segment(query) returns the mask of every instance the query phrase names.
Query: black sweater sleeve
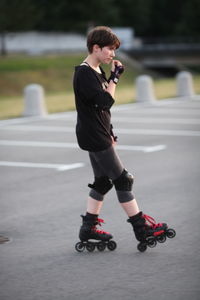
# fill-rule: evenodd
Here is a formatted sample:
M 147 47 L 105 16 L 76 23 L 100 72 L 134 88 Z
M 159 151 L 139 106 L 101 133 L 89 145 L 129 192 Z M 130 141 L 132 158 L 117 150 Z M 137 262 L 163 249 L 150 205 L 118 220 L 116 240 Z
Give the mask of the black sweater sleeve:
M 77 76 L 77 85 L 76 85 L 79 95 L 84 100 L 85 104 L 94 106 L 95 107 L 104 110 L 109 110 L 113 104 L 114 103 L 114 99 L 112 97 L 108 92 L 104 90 L 97 76 L 93 70 L 89 67 L 85 66 L 82 66 L 78 71 Z

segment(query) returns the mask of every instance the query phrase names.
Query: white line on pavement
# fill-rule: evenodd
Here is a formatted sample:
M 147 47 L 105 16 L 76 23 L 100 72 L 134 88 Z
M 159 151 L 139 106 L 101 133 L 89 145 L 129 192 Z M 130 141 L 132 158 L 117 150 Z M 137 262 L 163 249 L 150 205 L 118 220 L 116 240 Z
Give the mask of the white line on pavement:
M 146 146 L 136 146 L 122 145 L 118 145 L 115 147 L 119 150 L 120 150 L 141 151 L 146 153 L 155 152 L 159 151 L 164 150 L 166 149 L 166 145 L 162 145 L 148 146 L 144 147 Z
M 153 129 L 136 129 L 116 128 L 115 131 L 116 134 L 121 133 L 119 134 L 144 135 L 151 135 L 170 136 L 177 136 L 194 137 L 200 137 L 200 131 L 184 130 L 171 130 Z
M 114 114 L 114 113 L 131 114 L 135 115 L 134 114 L 138 113 L 142 115 L 149 115 L 153 114 L 158 115 L 164 114 L 169 115 L 193 115 L 199 115 L 200 113 L 200 106 L 195 107 L 193 108 L 191 104 L 191 107 L 185 107 L 179 106 L 181 107 L 166 106 L 160 107 L 162 106 L 156 106 L 158 107 L 152 106 L 146 107 L 130 108 L 132 107 L 125 109 L 126 108 L 119 110 L 113 110 L 113 116 Z
M 132 114 L 133 116 L 138 113 L 138 114 L 143 115 L 150 115 L 151 117 L 151 114 L 156 115 L 182 115 L 187 116 L 191 115 L 191 116 L 195 115 L 199 116 L 200 114 L 200 106 L 192 108 L 188 107 L 183 107 L 163 106 L 157 106 L 137 107 L 131 106 L 129 107 L 124 107 L 121 109 L 111 109 L 112 115 L 112 117 L 120 113 L 125 114 Z M 47 119 L 54 120 L 75 120 L 76 122 L 76 114 L 69 114 L 65 114 L 52 116 L 52 118 L 50 114 Z
M 23 131 L 28 131 L 51 132 L 67 132 L 76 134 L 75 133 L 75 127 L 56 126 L 41 126 L 23 125 L 19 125 L 15 126 L 11 125 L 12 126 L 7 126 L 3 128 L 0 129 L 3 130 L 13 130 L 18 131 L 16 130 Z
M 17 146 L 34 147 L 47 147 L 52 148 L 50 147 L 61 148 L 78 148 L 78 145 L 75 143 L 68 143 L 50 142 L 32 141 L 24 141 L 6 140 L 0 140 L 0 146 Z
M 178 118 L 148 118 L 128 117 L 113 117 L 112 120 L 117 123 L 132 123 L 153 124 L 171 124 L 192 125 L 196 125 L 200 124 L 200 119 L 196 119 Z M 48 131 L 57 132 L 66 132 L 75 133 L 75 127 L 56 126 L 40 125 L 36 126 L 32 125 L 9 125 L 11 126 L 6 126 L 0 129 L 6 130 L 10 130 L 29 131 L 44 131 L 50 132 Z
M 136 117 L 132 116 L 134 117 L 113 117 L 112 120 L 116 122 L 134 123 L 138 123 L 147 124 L 145 123 L 152 124 L 176 124 L 191 125 L 195 125 L 200 124 L 200 119 L 196 119 L 178 118 L 140 118 Z
M 114 128 L 115 133 L 135 135 L 158 135 L 165 136 L 163 135 L 172 136 L 184 136 L 188 137 L 192 136 L 195 137 L 199 137 L 200 135 L 200 131 L 188 130 L 174 130 L 154 129 L 136 129 L 118 128 Z M 11 126 L 5 127 L 2 129 L 9 130 L 15 130 L 30 131 L 51 132 L 63 132 L 74 133 L 75 131 L 74 127 L 53 126 L 26 126 L 21 125 L 17 126 Z
M 169 113 L 165 110 L 169 108 L 170 113 L 175 114 L 185 113 L 190 114 L 199 114 L 198 108 L 200 108 L 199 102 L 200 100 L 200 95 L 196 95 L 196 97 L 193 97 L 195 101 L 184 101 L 184 99 L 180 100 L 180 98 L 170 99 L 162 99 L 162 101 L 158 101 L 153 104 L 139 103 L 132 103 L 120 105 L 115 105 L 112 109 L 113 112 L 118 112 L 133 113 L 138 112 L 142 114 L 164 114 Z M 70 120 L 71 119 L 76 120 L 76 116 L 77 114 L 75 110 L 70 112 L 66 112 L 60 113 L 50 114 L 43 118 L 35 116 L 14 118 L 6 120 L 0 120 L 0 127 L 2 126 L 14 124 L 19 124 L 32 122 L 44 120 L 61 120 L 66 119 Z M 178 108 L 177 105 L 181 105 Z
M 73 148 L 78 149 L 78 145 L 75 143 L 64 143 L 50 142 L 30 141 L 24 141 L 6 140 L 0 140 L 0 146 L 13 146 L 32 147 L 36 147 L 63 148 Z M 116 149 L 120 150 L 131 151 L 141 151 L 145 153 L 160 151 L 166 149 L 166 145 L 143 146 L 131 145 L 118 145 L 117 144 Z
M 39 163 L 21 162 L 2 161 L 0 161 L 0 162 L 0 166 L 13 167 L 17 167 L 34 168 L 42 168 L 55 169 L 59 171 L 66 171 L 78 168 L 84 167 L 86 165 L 83 163 L 63 164 L 57 164 Z

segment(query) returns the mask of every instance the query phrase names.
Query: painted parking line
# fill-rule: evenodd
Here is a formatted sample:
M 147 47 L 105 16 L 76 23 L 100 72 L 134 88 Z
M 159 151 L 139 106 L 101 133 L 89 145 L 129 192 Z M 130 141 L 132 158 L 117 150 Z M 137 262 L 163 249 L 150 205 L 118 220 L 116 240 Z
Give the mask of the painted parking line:
M 187 118 L 149 118 L 143 117 L 145 118 L 139 117 L 122 117 L 118 116 L 120 117 L 112 117 L 112 120 L 116 122 L 129 123 L 133 123 L 152 124 L 173 124 L 192 125 L 196 125 L 200 124 L 200 119 L 195 118 L 191 119 Z
M 162 145 L 148 146 L 139 146 L 123 145 L 117 145 L 116 148 L 118 150 L 136 151 L 141 151 L 145 153 L 155 152 L 164 150 L 168 147 L 166 145 Z
M 143 129 L 137 128 L 139 129 L 119 128 L 114 128 L 115 133 L 119 134 L 136 135 L 151 135 L 172 136 L 179 136 L 179 137 L 183 136 L 188 137 L 192 136 L 195 137 L 199 137 L 200 135 L 200 131 L 196 130 L 175 130 L 171 129 L 167 130 L 163 129 Z M 17 126 L 8 126 L 3 128 L 3 129 L 8 130 L 30 131 L 49 132 L 58 132 L 75 133 L 75 131 L 74 127 L 53 126 L 27 126 L 19 125 Z
M 29 147 L 39 147 L 58 148 L 66 148 L 79 149 L 78 145 L 75 143 L 63 143 L 51 142 L 31 141 L 25 141 L 7 140 L 0 140 L 0 146 L 10 146 Z M 154 152 L 160 151 L 166 149 L 166 145 L 155 145 L 147 146 L 129 145 L 116 145 L 116 149 L 120 150 L 129 151 L 140 151 L 145 153 Z
M 179 116 L 183 115 L 185 117 L 186 115 L 186 117 L 190 115 L 192 117 L 199 116 L 200 114 L 200 105 L 197 107 L 193 107 L 191 104 L 191 107 L 185 107 L 162 106 L 164 107 L 160 106 L 154 107 L 156 106 L 140 107 L 135 107 L 131 106 L 130 108 L 126 107 L 123 107 L 123 109 L 111 109 L 112 117 L 122 114 L 123 115 L 132 114 L 133 118 L 137 114 L 143 115 L 147 115 L 151 116 L 151 114 L 156 115 L 161 115 L 176 116 L 174 117 Z M 55 115 L 51 117 L 49 114 L 48 118 L 50 120 L 75 120 L 76 122 L 76 115 L 75 113 L 67 114 L 67 113 L 60 116 L 59 115 Z
M 19 125 L 15 126 L 11 125 L 12 126 L 7 126 L 3 128 L 0 129 L 2 130 L 6 130 L 23 131 L 27 131 L 38 132 L 36 131 L 43 132 L 63 132 L 74 133 L 75 135 L 75 127 L 56 126 L 40 125 L 36 126 L 32 125 Z
M 168 124 L 173 125 L 171 124 L 186 125 L 199 125 L 200 123 L 200 118 L 192 118 L 194 119 L 186 118 L 152 118 L 132 117 L 113 117 L 112 120 L 117 123 L 131 123 L 136 124 L 134 123 L 145 124 Z M 76 134 L 75 133 L 75 124 L 74 127 L 62 126 L 37 125 L 11 125 L 9 126 L 5 126 L 0 129 L 2 130 L 27 131 L 31 131 L 52 132 L 67 132 Z
M 78 146 L 77 143 L 66 143 L 54 142 L 50 142 L 32 141 L 25 141 L 7 140 L 0 140 L 0 146 L 13 146 L 30 147 L 39 147 L 56 148 L 77 148 L 78 150 Z
M 121 112 L 126 115 L 127 114 L 132 114 L 134 119 L 135 114 L 138 113 L 145 116 L 153 114 L 154 115 L 161 115 L 165 114 L 172 115 L 182 115 L 185 117 L 190 116 L 188 115 L 194 116 L 198 116 L 200 115 L 200 111 L 198 107 L 192 108 L 189 107 L 184 109 L 185 108 L 174 108 L 172 107 L 168 109 L 168 107 L 144 107 L 138 108 L 137 106 L 135 107 L 131 105 L 130 108 L 124 106 L 120 108 L 116 106 L 116 109 L 112 109 L 113 113 L 112 115 L 112 119 L 117 117 L 116 115 Z M 4 120 L 0 120 L 0 128 L 3 128 L 5 126 L 21 124 L 34 123 L 40 121 L 50 120 L 53 121 L 61 121 L 65 120 L 72 121 L 76 121 L 76 114 L 75 112 L 71 112 L 69 113 L 62 113 L 49 115 L 44 118 L 38 117 L 32 117 L 20 118 Z
M 200 114 L 200 109 L 199 111 L 200 106 L 193 107 L 191 104 L 191 107 L 176 107 L 170 106 L 156 107 L 152 106 L 148 107 L 135 108 L 135 109 L 130 108 L 130 109 L 117 110 L 113 111 L 117 113 L 128 114 L 133 114 L 133 116 L 137 113 L 144 115 L 152 115 L 150 114 L 160 115 L 164 114 L 171 115 L 189 115 L 193 116 L 198 115 Z
M 132 129 L 120 128 L 116 128 L 115 131 L 116 134 L 121 133 L 119 134 L 142 135 L 152 135 L 167 136 L 192 137 L 200 137 L 200 131 L 188 130 L 174 130 L 156 129 Z
M 200 104 L 200 95 L 193 96 L 193 100 L 188 101 L 187 97 L 182 99 L 178 98 L 170 99 L 162 99 L 162 101 L 157 101 L 153 104 L 145 103 L 132 103 L 120 105 L 116 105 L 112 108 L 112 112 L 115 113 L 121 112 L 124 113 L 133 113 L 137 112 L 144 115 L 153 113 L 158 114 L 167 114 L 165 113 L 178 114 L 185 113 L 193 115 L 199 114 Z M 28 117 L 22 117 L 5 120 L 0 120 L 0 127 L 2 126 L 14 124 L 20 124 L 39 121 L 48 120 L 62 120 L 71 119 L 76 120 L 77 114 L 75 110 L 70 112 L 63 112 L 52 114 L 50 114 L 45 117 L 32 116 Z
M 4 161 L 0 161 L 0 166 L 11 167 L 16 167 L 33 168 L 40 168 L 51 169 L 55 169 L 59 171 L 66 171 L 83 167 L 86 165 L 83 163 L 63 164 L 56 164 L 40 163 L 22 162 Z

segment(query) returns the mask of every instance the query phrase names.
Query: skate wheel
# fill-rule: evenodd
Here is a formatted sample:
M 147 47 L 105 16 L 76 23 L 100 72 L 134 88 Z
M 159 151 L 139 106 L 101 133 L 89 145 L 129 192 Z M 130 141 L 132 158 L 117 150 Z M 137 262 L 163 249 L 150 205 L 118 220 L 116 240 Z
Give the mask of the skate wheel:
M 106 244 L 102 242 L 101 242 L 97 244 L 97 247 L 98 251 L 104 251 L 106 247 Z
M 76 251 L 79 252 L 83 252 L 85 248 L 85 246 L 82 242 L 78 242 L 75 246 Z
M 159 235 L 161 236 L 157 236 L 156 240 L 160 243 L 164 243 L 166 240 L 166 236 L 164 235 Z
M 87 251 L 89 252 L 93 252 L 95 249 L 95 245 L 92 243 L 87 243 L 86 246 Z
M 110 251 L 114 251 L 116 249 L 117 245 L 115 241 L 109 241 L 107 245 L 107 247 Z
M 137 246 L 137 249 L 141 252 L 145 252 L 147 248 L 147 245 L 143 243 L 139 243 Z
M 150 237 L 147 239 L 147 243 L 148 247 L 153 248 L 157 245 L 157 242 L 155 238 L 154 237 Z
M 166 235 L 167 233 L 167 237 L 170 238 L 174 238 L 176 235 L 176 231 L 173 229 L 168 229 Z

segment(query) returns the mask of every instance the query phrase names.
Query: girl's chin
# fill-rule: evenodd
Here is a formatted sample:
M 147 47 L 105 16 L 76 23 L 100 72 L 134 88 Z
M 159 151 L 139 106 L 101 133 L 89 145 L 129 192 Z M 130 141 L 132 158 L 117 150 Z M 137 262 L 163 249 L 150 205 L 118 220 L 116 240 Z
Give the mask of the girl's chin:
M 107 59 L 102 62 L 105 64 L 110 64 L 112 60 L 111 59 Z

